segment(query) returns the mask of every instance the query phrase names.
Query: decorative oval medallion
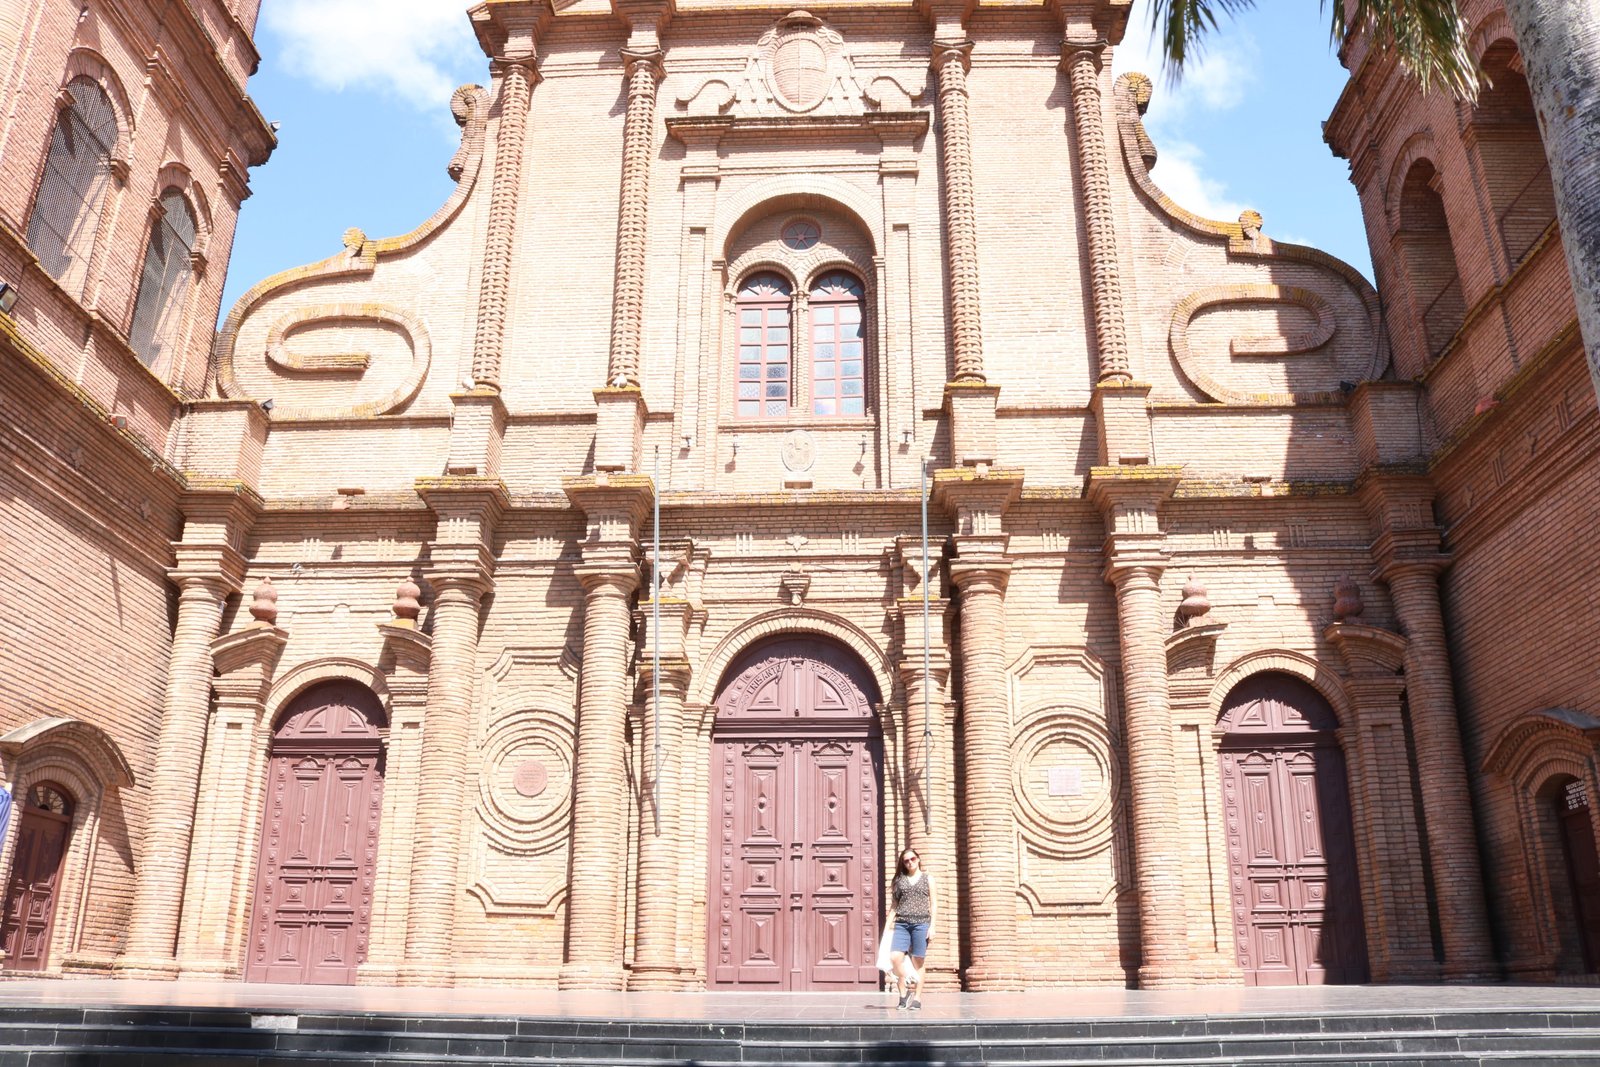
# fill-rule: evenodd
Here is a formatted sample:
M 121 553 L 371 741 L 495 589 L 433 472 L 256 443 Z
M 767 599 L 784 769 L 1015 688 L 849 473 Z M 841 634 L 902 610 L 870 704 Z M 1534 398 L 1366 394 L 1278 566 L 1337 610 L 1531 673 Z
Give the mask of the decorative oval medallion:
M 548 771 L 544 764 L 538 760 L 530 759 L 521 763 L 514 772 L 513 782 L 516 792 L 526 798 L 536 797 L 543 793 L 548 784 L 549 776 Z
M 772 66 L 774 86 L 783 102 L 795 111 L 809 111 L 822 102 L 828 91 L 828 55 L 814 28 L 807 27 L 799 32 L 784 36 L 779 40 L 773 53 Z
M 813 437 L 807 430 L 795 429 L 785 434 L 782 445 L 781 454 L 785 469 L 792 473 L 802 473 L 810 470 L 814 463 L 815 449 Z

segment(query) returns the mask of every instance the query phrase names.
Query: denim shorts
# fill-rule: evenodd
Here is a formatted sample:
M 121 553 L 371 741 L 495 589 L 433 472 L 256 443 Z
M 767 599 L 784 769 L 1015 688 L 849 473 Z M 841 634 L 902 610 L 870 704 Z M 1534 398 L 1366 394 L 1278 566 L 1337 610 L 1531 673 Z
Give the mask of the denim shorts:
M 908 923 L 896 921 L 894 928 L 891 949 L 892 951 L 905 952 L 914 957 L 925 957 L 927 953 L 927 940 L 930 923 Z

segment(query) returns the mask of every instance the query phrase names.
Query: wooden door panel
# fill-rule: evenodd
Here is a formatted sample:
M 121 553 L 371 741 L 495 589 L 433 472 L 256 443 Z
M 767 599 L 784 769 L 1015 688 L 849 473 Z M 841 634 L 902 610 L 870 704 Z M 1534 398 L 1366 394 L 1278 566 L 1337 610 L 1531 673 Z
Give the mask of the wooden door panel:
M 852 677 L 790 643 L 752 661 L 723 686 L 712 750 L 712 780 L 719 785 L 713 812 L 709 907 L 708 970 L 712 987 L 749 986 L 785 989 L 834 989 L 877 986 L 877 975 L 867 939 L 875 952 L 878 915 L 877 876 L 879 761 L 870 706 Z
M 348 984 L 364 958 L 376 862 L 376 848 L 383 784 L 377 726 L 379 710 L 370 694 L 347 686 L 328 691 L 327 702 L 300 701 L 277 730 L 269 760 L 268 788 L 256 898 L 246 969 L 248 981 Z
M 47 963 L 50 934 L 57 904 L 57 889 L 70 826 L 69 818 L 49 812 L 32 810 L 23 807 L 5 904 L 0 913 L 4 916 L 0 937 L 7 954 L 5 966 L 8 970 L 36 971 L 44 969 Z

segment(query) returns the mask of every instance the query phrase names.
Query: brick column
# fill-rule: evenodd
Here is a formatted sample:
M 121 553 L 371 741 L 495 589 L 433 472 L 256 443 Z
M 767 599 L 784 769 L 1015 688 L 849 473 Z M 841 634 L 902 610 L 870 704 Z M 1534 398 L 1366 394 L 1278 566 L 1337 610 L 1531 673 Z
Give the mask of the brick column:
M 1405 687 L 1412 729 L 1428 851 L 1444 953 L 1442 976 L 1449 981 L 1499 977 L 1499 968 L 1493 954 L 1472 807 L 1437 579 L 1449 562 L 1432 516 L 1433 489 L 1425 477 L 1375 467 L 1362 475 L 1357 489 L 1377 535 L 1373 545 L 1374 577 L 1388 585 L 1396 620 L 1407 641 L 1404 657 Z
M 954 562 L 950 572 L 960 595 L 962 681 L 962 755 L 965 807 L 964 842 L 967 867 L 970 961 L 966 987 L 974 991 L 1008 988 L 1017 981 L 1017 876 L 1016 834 L 1010 770 L 1011 722 L 1007 692 L 1004 594 L 1010 570 L 1009 560 L 992 559 Z
M 1017 470 L 986 470 L 982 467 L 936 471 L 933 484 L 934 502 L 954 514 L 956 556 L 948 571 L 959 593 L 960 641 L 958 649 L 962 687 L 960 764 L 963 776 L 965 809 L 960 839 L 966 868 L 969 961 L 965 986 L 974 992 L 1020 987 L 1017 941 L 1018 876 L 1017 837 L 1011 771 L 1012 726 L 1008 682 L 1007 626 L 1004 597 L 1011 566 L 1007 553 L 1009 537 L 1002 529 L 1004 512 L 1020 494 L 1024 476 Z
M 929 953 L 926 978 L 929 989 L 959 989 L 962 902 L 955 814 L 955 754 L 951 716 L 944 688 L 950 673 L 949 653 L 943 642 L 944 617 L 950 601 L 940 599 L 930 602 L 934 644 L 925 681 L 921 644 L 920 599 L 906 599 L 899 602 L 907 631 L 906 649 L 898 667 L 905 698 L 904 759 L 907 803 L 907 844 L 917 851 L 934 877 L 938 894 L 938 915 L 935 946 Z M 931 776 L 931 794 L 923 785 Z M 925 740 L 924 722 L 931 736 Z M 928 714 L 924 719 L 924 695 Z
M 477 643 L 481 601 L 489 586 L 486 576 L 472 573 L 437 572 L 425 576 L 432 593 L 432 643 L 426 707 L 415 788 L 435 815 L 416 821 L 411 833 L 413 851 L 407 912 L 406 952 L 400 980 L 421 982 L 449 976 L 453 969 L 455 919 L 460 886 L 461 827 L 459 815 L 467 796 L 468 754 L 477 681 Z
M 507 504 L 504 486 L 494 478 L 448 477 L 418 480 L 417 490 L 436 515 L 436 538 L 429 551 L 431 566 L 423 578 L 432 592 L 430 666 L 415 789 L 436 816 L 417 821 L 413 830 L 404 959 L 396 979 L 404 984 L 449 983 L 454 975 L 454 938 L 458 907 L 461 901 L 462 812 L 469 796 L 469 757 L 479 680 L 478 641 L 482 600 L 492 589 L 494 529 Z
M 565 960 L 558 979 L 563 989 L 621 989 L 623 985 L 624 880 L 627 868 L 627 821 L 629 798 L 625 737 L 632 656 L 632 596 L 638 584 L 638 534 L 654 488 L 648 477 L 600 474 L 566 481 L 568 498 L 584 512 L 589 532 L 576 573 L 584 588 L 583 649 L 573 781 L 572 829 Z
M 607 563 L 580 565 L 579 576 L 584 588 L 583 666 L 580 680 L 566 961 L 559 978 L 563 989 L 621 989 L 623 980 L 619 916 L 622 906 L 626 857 L 628 790 L 624 745 L 631 628 L 630 598 L 638 582 L 637 571 Z
M 947 231 L 950 302 L 956 380 L 982 382 L 984 378 L 971 137 L 966 76 L 970 64 L 971 40 L 934 40 L 932 62 L 938 84 L 938 126 L 944 211 Z
M 1173 721 L 1169 701 L 1165 639 L 1172 628 L 1162 609 L 1160 579 L 1167 563 L 1156 509 L 1175 487 L 1180 473 L 1175 467 L 1096 467 L 1091 471 L 1090 496 L 1107 520 L 1105 578 L 1116 588 L 1123 696 L 1123 733 L 1127 744 L 1141 941 L 1140 986 L 1148 988 L 1189 983 L 1190 973 L 1181 844 L 1173 830 L 1179 819 Z
M 629 989 L 680 989 L 682 976 L 677 964 L 679 857 L 684 845 L 680 837 L 680 762 L 684 700 L 691 673 L 687 660 L 662 658 L 659 705 L 653 702 L 652 661 L 647 648 L 641 655 L 639 681 L 644 704 L 641 759 L 635 937 L 633 968 L 628 980 Z M 655 775 L 654 749 L 658 732 L 664 749 L 658 782 Z M 682 629 L 681 618 L 669 620 L 663 606 L 663 629 L 671 621 L 679 633 Z M 649 604 L 640 605 L 647 619 Z
M 1380 567 L 1379 575 L 1389 586 L 1396 617 L 1407 637 L 1405 677 L 1425 823 L 1445 957 L 1442 975 L 1448 980 L 1472 980 L 1498 977 L 1499 969 L 1493 956 L 1473 817 L 1437 579 L 1446 561 L 1441 557 L 1431 561 L 1397 560 Z
M 148 814 L 136 860 L 136 877 L 126 945 L 117 970 L 130 976 L 171 977 L 177 974 L 176 948 L 189 862 L 214 668 L 211 643 L 217 637 L 225 599 L 241 587 L 244 560 L 237 548 L 262 504 L 258 495 L 241 481 L 195 476 L 191 484 L 204 484 L 184 497 L 185 524 L 182 539 L 173 546 L 178 562 L 171 575 L 179 590 L 177 621 L 172 640 L 156 757 L 149 776 Z
M 213 669 L 211 642 L 218 632 L 225 598 L 238 587 L 221 575 L 177 575 L 180 592 L 177 622 L 172 644 L 157 752 L 150 776 L 148 811 L 125 952 L 119 969 L 157 978 L 176 975 L 175 949 L 188 865 L 210 700 Z
M 1116 235 L 1100 85 L 1104 40 L 1082 41 L 1066 40 L 1063 45 L 1062 68 L 1068 72 L 1078 149 L 1079 173 L 1083 186 L 1081 202 L 1088 241 L 1091 289 L 1099 360 L 1098 381 L 1131 381 L 1124 323 Z

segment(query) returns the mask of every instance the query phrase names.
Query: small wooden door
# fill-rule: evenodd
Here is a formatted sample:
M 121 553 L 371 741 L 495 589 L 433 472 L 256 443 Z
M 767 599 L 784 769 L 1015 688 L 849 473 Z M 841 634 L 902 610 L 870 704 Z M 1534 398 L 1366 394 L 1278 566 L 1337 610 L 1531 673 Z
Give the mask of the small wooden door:
M 1245 681 L 1230 694 L 1220 763 L 1238 958 L 1248 985 L 1297 985 L 1363 982 L 1367 974 L 1364 932 L 1354 860 L 1345 764 L 1334 733 L 1337 723 L 1323 699 L 1306 684 L 1286 675 L 1265 674 Z
M 783 990 L 877 988 L 875 957 L 879 918 L 881 742 L 869 697 L 871 679 L 845 654 L 819 642 L 786 642 L 766 646 L 734 668 L 720 698 L 713 743 L 710 882 L 709 986 Z
M 1591 973 L 1600 970 L 1600 856 L 1597 852 L 1588 793 L 1580 781 L 1573 781 L 1557 795 L 1556 800 L 1571 888 L 1586 970 Z
M 359 686 L 341 684 L 319 687 L 293 703 L 277 731 L 271 748 L 256 897 L 246 974 L 250 981 L 325 984 L 353 984 L 357 965 L 365 959 L 370 922 L 383 784 L 378 726 L 382 713 L 371 693 Z
M 36 971 L 45 969 L 56 908 L 60 878 L 72 820 L 73 804 L 67 792 L 49 782 L 33 785 L 22 805 L 15 853 L 1 921 L 0 935 L 6 952 L 5 967 L 9 970 Z

